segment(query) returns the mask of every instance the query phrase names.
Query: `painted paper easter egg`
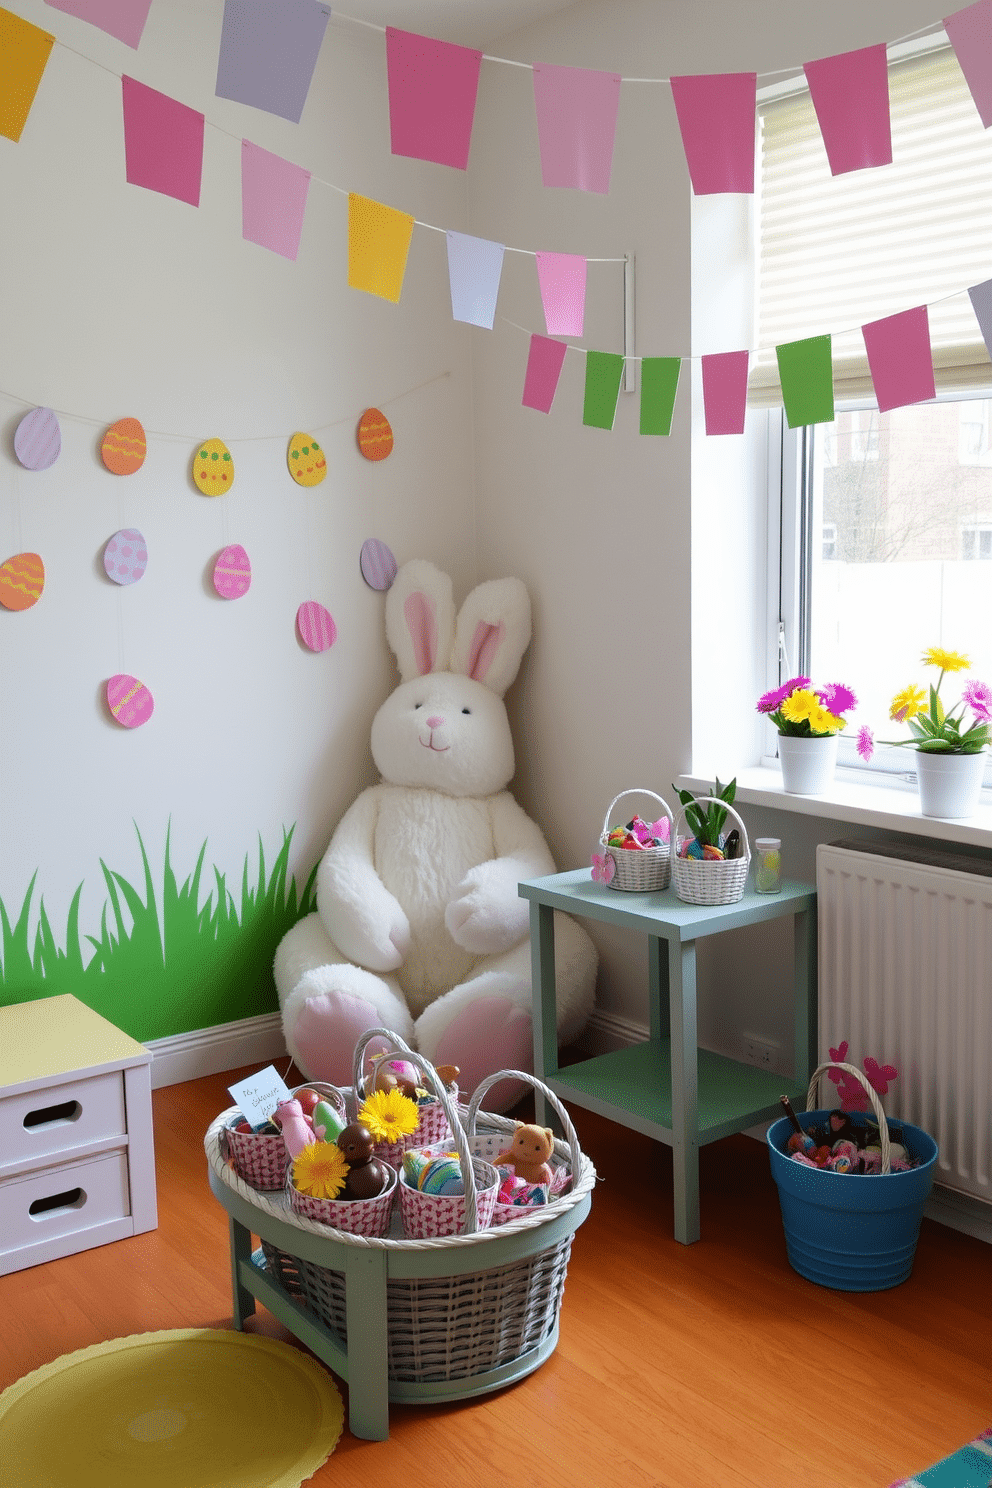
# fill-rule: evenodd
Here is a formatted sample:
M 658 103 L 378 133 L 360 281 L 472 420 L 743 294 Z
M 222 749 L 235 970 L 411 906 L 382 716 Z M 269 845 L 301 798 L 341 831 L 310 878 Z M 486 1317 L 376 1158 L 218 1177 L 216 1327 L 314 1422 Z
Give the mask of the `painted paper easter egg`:
M 397 561 L 388 546 L 380 540 L 370 538 L 363 543 L 360 558 L 360 564 L 362 575 L 369 586 L 377 590 L 388 590 L 397 574 Z
M 234 466 L 232 457 L 225 444 L 220 439 L 210 439 L 200 444 L 194 457 L 192 471 L 194 481 L 198 489 L 208 496 L 218 496 L 230 490 L 234 480 Z
M 25 610 L 33 606 L 40 597 L 44 586 L 45 574 L 43 562 L 38 553 L 24 552 L 7 559 L 0 567 L 0 605 L 11 611 Z
M 154 706 L 153 698 L 147 687 L 136 678 L 127 674 L 115 674 L 107 683 L 107 701 L 112 715 L 121 726 L 128 729 L 139 727 L 148 721 L 152 714 Z
M 301 486 L 310 487 L 318 485 L 326 477 L 326 461 L 325 454 L 318 442 L 305 433 L 298 432 L 293 435 L 288 447 L 287 458 L 289 470 L 294 480 Z
M 237 599 L 244 595 L 250 587 L 251 579 L 251 564 L 246 550 L 239 544 L 231 544 L 223 549 L 218 556 L 214 566 L 213 575 L 214 588 L 220 597 L 227 600 Z
M 117 532 L 107 543 L 104 552 L 104 567 L 109 578 L 119 585 L 130 585 L 141 579 L 147 568 L 148 554 L 145 540 L 139 529 L 127 528 Z
M 49 468 L 58 458 L 61 448 L 61 432 L 57 416 L 51 408 L 36 408 L 24 416 L 19 423 L 14 438 L 14 447 L 17 458 L 26 469 L 38 471 Z
M 357 438 L 360 451 L 367 459 L 375 461 L 384 459 L 391 453 L 393 446 L 393 432 L 388 420 L 377 408 L 369 408 L 363 413 L 359 422 Z
M 101 446 L 101 457 L 107 469 L 116 475 L 127 475 L 136 472 L 144 461 L 147 448 L 144 428 L 138 419 L 124 418 L 117 421 L 106 430 Z
M 327 650 L 335 641 L 337 633 L 336 625 L 328 610 L 317 601 L 307 601 L 299 607 L 296 618 L 300 638 L 308 649 L 317 653 Z

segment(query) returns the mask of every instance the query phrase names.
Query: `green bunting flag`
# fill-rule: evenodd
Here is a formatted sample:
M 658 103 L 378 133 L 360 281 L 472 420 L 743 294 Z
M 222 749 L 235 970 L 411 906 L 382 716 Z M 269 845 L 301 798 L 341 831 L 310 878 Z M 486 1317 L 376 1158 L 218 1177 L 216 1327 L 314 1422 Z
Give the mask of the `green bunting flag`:
M 643 357 L 641 368 L 640 435 L 670 435 L 681 364 L 681 357 Z
M 586 369 L 583 414 L 583 425 L 612 430 L 625 358 L 620 354 L 588 351 L 586 357 Z
M 787 421 L 790 428 L 833 421 L 835 415 L 831 355 L 831 338 L 829 334 L 776 346 L 776 353 Z

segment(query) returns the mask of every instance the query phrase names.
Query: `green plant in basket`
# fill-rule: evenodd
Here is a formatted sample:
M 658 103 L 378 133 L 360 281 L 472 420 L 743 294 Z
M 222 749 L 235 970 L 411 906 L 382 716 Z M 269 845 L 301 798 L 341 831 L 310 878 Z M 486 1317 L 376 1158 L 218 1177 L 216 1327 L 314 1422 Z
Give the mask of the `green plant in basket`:
M 698 846 L 697 850 L 693 850 L 691 842 L 680 852 L 680 856 L 706 857 L 706 848 L 711 849 L 709 857 L 724 856 L 724 842 L 722 831 L 728 813 L 721 801 L 732 806 L 736 793 L 736 778 L 724 786 L 716 777 L 713 791 L 704 793 L 719 799 L 708 801 L 698 800 L 692 792 L 673 787 L 683 807 L 687 824 Z

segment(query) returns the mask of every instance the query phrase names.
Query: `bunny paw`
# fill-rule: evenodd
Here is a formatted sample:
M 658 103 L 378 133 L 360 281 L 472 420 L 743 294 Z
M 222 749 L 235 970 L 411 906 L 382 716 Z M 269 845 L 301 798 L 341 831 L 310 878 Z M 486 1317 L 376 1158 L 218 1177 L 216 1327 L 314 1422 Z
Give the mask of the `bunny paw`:
M 384 982 L 359 968 L 341 966 L 333 969 L 340 975 L 335 979 L 348 985 L 322 987 L 321 983 L 330 980 L 319 969 L 303 978 L 284 1007 L 284 1025 L 288 1050 L 307 1078 L 342 1085 L 350 1084 L 353 1076 L 353 1054 L 358 1039 L 372 1027 L 385 1026 L 405 1037 L 412 1035 L 412 1021 L 404 1004 Z
M 452 1063 L 459 1067 L 458 1086 L 467 1098 L 487 1076 L 501 1069 L 531 1070 L 533 1062 L 532 1021 L 530 1011 L 508 996 L 493 993 L 479 996 L 456 1012 L 432 1038 L 432 1025 L 436 1028 L 439 1022 L 436 1013 L 443 999 L 426 1011 L 417 1024 L 418 1048 L 435 1064 Z M 502 1081 L 486 1093 L 485 1108 L 497 1112 L 505 1110 L 517 1102 L 527 1088 L 521 1082 Z

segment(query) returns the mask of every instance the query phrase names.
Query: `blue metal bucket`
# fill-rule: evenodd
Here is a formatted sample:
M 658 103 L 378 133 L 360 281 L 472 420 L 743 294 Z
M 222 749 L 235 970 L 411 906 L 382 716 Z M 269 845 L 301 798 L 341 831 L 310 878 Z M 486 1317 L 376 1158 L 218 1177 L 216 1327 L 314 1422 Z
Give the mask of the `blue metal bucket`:
M 777 1185 L 789 1261 L 796 1272 L 821 1286 L 844 1291 L 880 1291 L 903 1283 L 911 1274 L 925 1203 L 931 1189 L 938 1148 L 932 1137 L 921 1129 L 899 1120 L 906 1150 L 920 1165 L 906 1171 L 874 1175 L 842 1174 L 793 1162 L 785 1149 L 794 1129 L 787 1116 L 773 1123 L 766 1134 L 773 1176 Z M 828 1124 L 829 1110 L 799 1112 L 798 1119 L 804 1130 Z

